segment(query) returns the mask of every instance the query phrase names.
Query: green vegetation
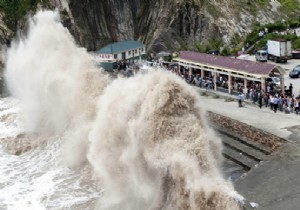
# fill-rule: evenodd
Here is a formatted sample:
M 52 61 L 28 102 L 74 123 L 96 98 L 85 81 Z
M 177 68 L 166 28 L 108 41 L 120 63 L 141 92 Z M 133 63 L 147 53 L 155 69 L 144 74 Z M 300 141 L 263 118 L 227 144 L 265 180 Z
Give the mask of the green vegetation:
M 207 50 L 206 46 L 201 45 L 201 43 L 200 42 L 196 42 L 195 46 L 196 50 L 196 51 L 201 52 L 206 52 Z
M 227 56 L 231 54 L 232 54 L 231 50 L 226 47 L 223 47 L 223 51 L 222 49 L 221 54 L 223 56 Z
M 216 7 L 217 6 L 213 6 L 215 5 L 209 3 L 207 6 L 207 10 L 209 14 L 210 14 L 215 18 L 219 18 L 220 17 L 220 13 Z
M 292 41 L 292 48 L 295 49 L 300 49 L 300 40 L 295 34 L 291 34 L 283 35 L 270 33 L 263 37 L 255 46 L 256 49 L 258 49 L 262 48 L 266 46 L 267 40 L 271 39 L 275 39 L 278 38 L 287 40 Z
M 226 56 L 231 54 L 232 53 L 230 49 L 226 46 L 225 45 L 221 40 L 217 39 L 209 39 L 207 44 L 202 46 L 200 42 L 196 42 L 195 46 L 195 50 L 199 52 L 205 53 L 210 50 L 219 50 L 221 55 L 222 55 Z
M 287 12 L 296 11 L 298 8 L 299 10 L 299 4 L 297 0 L 278 0 L 282 6 L 281 9 L 283 12 Z M 271 1 L 269 0 L 256 0 L 256 2 L 260 5 L 265 5 Z
M 60 12 L 60 13 L 62 17 L 67 17 L 68 15 L 68 13 L 66 9 L 65 9 Z
M 4 20 L 9 28 L 15 31 L 17 27 L 17 22 L 26 15 L 28 11 L 35 11 L 37 7 L 38 3 L 48 3 L 48 0 L 0 0 L 0 11 L 2 11 L 6 14 Z
M 236 46 L 238 45 L 243 41 L 241 36 L 237 33 L 235 33 L 232 38 L 231 41 L 231 45 Z
M 184 50 L 190 50 L 188 44 L 189 43 L 184 42 L 182 43 L 181 44 L 181 49 Z
M 255 44 L 256 49 L 257 48 L 261 48 L 265 46 L 268 39 L 280 38 L 282 39 L 291 40 L 292 42 L 292 46 L 295 50 L 300 48 L 300 39 L 294 34 L 290 34 L 284 35 L 273 33 L 287 30 L 289 28 L 295 28 L 300 26 L 300 19 L 290 19 L 292 20 L 282 21 L 278 21 L 264 25 L 257 25 L 259 24 L 254 25 L 254 28 L 252 32 L 248 35 L 244 41 L 244 46 L 247 42 L 251 45 Z M 259 31 L 265 31 L 265 28 L 267 28 L 268 32 L 259 42 L 258 40 L 258 35 Z
M 267 0 L 257 0 L 257 1 L 260 5 L 264 5 L 269 1 Z
M 300 27 L 300 18 L 298 19 L 294 19 L 283 21 L 278 21 L 264 25 L 260 25 L 259 23 L 254 23 L 252 32 L 243 40 L 237 33 L 231 41 L 231 46 L 235 46 L 230 48 L 224 44 L 221 40 L 215 39 L 209 39 L 206 45 L 201 45 L 201 42 L 196 42 L 194 47 L 196 51 L 205 53 L 210 50 L 220 50 L 220 54 L 225 56 L 230 55 L 236 54 L 244 46 L 249 42 L 249 46 L 254 45 L 254 49 L 252 50 L 264 48 L 266 46 L 267 40 L 272 39 L 276 39 L 276 38 L 288 40 L 292 41 L 292 49 L 300 49 L 300 39 L 293 33 L 289 33 L 285 35 L 280 34 L 281 31 L 286 31 L 287 29 L 291 29 L 295 28 Z M 260 41 L 258 38 L 258 33 L 261 31 L 265 31 L 266 28 L 268 32 Z
M 283 12 L 287 12 L 292 13 L 290 12 L 295 11 L 299 9 L 299 4 L 298 0 L 277 0 L 281 3 L 282 7 L 283 8 L 281 8 Z

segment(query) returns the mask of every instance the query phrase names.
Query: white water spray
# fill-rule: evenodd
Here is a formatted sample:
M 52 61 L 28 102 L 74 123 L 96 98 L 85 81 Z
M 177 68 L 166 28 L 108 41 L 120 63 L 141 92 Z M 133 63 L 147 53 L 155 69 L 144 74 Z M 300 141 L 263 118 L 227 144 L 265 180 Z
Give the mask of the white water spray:
M 238 197 L 231 184 L 223 179 L 218 168 L 221 161 L 221 142 L 206 125 L 206 120 L 198 104 L 199 99 L 196 92 L 182 80 L 176 76 L 159 70 L 131 78 L 120 78 L 110 83 L 105 75 L 94 67 L 85 50 L 77 47 L 68 31 L 60 24 L 57 12 L 39 12 L 30 22 L 29 34 L 25 38 L 13 43 L 8 52 L 6 67 L 6 77 L 10 91 L 16 97 L 21 98 L 24 123 L 28 131 L 51 136 L 57 135 L 62 136 L 63 160 L 69 166 L 82 166 L 91 165 L 104 190 L 96 209 L 107 210 L 158 210 L 162 209 L 171 210 L 217 209 L 224 210 L 240 209 L 234 198 Z
M 206 125 L 204 117 L 198 104 L 198 99 L 196 91 L 175 75 L 170 74 L 160 71 L 139 75 L 134 78 L 116 80 L 108 87 L 99 99 L 97 115 L 90 138 L 89 160 L 102 181 L 105 192 L 99 204 L 99 209 L 114 210 L 166 209 L 171 210 L 178 209 L 238 209 L 238 206 L 229 194 L 234 191 L 230 183 L 224 181 L 218 169 L 221 159 L 221 149 L 220 140 L 215 137 L 212 132 Z
M 22 100 L 24 123 L 28 131 L 35 132 L 44 132 L 52 134 L 63 134 L 67 129 L 66 138 L 66 144 L 71 145 L 73 151 L 75 160 L 73 162 L 72 157 L 68 157 L 71 165 L 75 165 L 84 161 L 85 157 L 78 154 L 84 154 L 87 143 L 86 129 L 95 114 L 95 101 L 101 91 L 107 84 L 107 77 L 102 74 L 100 70 L 95 68 L 86 50 L 76 46 L 74 41 L 68 31 L 59 21 L 59 17 L 57 12 L 48 11 L 46 12 L 40 12 L 29 21 L 29 31 L 26 37 L 12 43 L 12 47 L 9 49 L 6 64 L 6 78 L 9 89 L 14 96 Z M 73 131 L 80 133 L 80 135 L 73 135 Z

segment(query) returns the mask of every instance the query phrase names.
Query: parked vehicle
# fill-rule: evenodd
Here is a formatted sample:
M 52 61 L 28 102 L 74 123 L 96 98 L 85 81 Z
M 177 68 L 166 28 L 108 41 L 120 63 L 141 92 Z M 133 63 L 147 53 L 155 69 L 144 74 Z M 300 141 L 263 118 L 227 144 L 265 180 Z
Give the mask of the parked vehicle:
M 300 65 L 297 65 L 297 66 L 293 68 L 293 70 L 289 73 L 289 77 L 292 78 L 300 78 Z
M 207 54 L 218 55 L 219 55 L 219 50 L 211 50 L 207 51 Z
M 267 54 L 268 52 L 267 59 L 270 60 L 274 60 L 276 63 L 281 62 L 288 62 L 286 61 L 292 57 L 291 41 L 289 41 L 282 39 L 277 39 L 275 40 L 268 40 L 267 43 Z
M 255 54 L 256 61 L 265 62 L 267 62 L 267 51 L 265 50 L 258 50 Z
M 270 82 L 271 85 L 275 85 L 276 87 L 280 87 L 280 78 L 276 77 L 270 77 L 266 79 L 266 82 Z
M 270 86 L 270 92 L 273 93 L 280 92 L 282 89 L 283 88 L 284 91 L 287 87 L 285 82 L 283 87 L 282 88 L 281 85 L 281 81 L 279 77 L 270 77 L 265 79 L 266 83 L 266 84 Z

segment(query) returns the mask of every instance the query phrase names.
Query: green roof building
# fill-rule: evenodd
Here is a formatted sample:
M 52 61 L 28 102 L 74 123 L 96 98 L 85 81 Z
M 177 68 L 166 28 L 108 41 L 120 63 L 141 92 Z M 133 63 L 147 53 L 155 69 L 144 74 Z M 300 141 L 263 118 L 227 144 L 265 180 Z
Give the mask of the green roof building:
M 114 54 L 124 52 L 131 50 L 143 48 L 145 47 L 145 45 L 139 42 L 130 40 L 132 41 L 125 41 L 112 43 L 107 45 L 101 49 L 97 51 L 96 52 L 96 53 L 101 54 Z
M 134 63 L 134 60 L 141 60 L 141 58 L 145 56 L 146 52 L 146 49 L 144 44 L 136 41 L 131 40 L 129 41 L 124 41 L 112 43 L 107 45 L 99 50 L 95 52 L 95 59 L 97 63 L 106 70 L 112 70 L 113 63 L 117 62 L 119 60 L 130 60 Z

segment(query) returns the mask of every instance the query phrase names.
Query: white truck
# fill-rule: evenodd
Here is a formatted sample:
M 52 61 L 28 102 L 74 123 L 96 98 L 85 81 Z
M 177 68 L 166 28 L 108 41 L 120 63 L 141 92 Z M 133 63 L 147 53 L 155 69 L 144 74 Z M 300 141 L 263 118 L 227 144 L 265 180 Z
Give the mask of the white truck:
M 267 51 L 268 55 L 267 56 L 268 60 L 274 60 L 276 63 L 281 62 L 287 62 L 288 59 L 292 58 L 292 52 L 291 45 L 291 41 L 283 40 L 285 39 L 278 39 L 274 40 L 268 40 L 267 43 Z

